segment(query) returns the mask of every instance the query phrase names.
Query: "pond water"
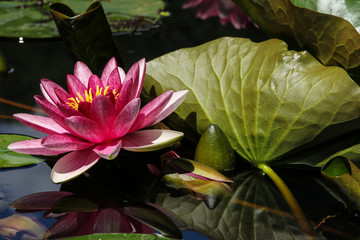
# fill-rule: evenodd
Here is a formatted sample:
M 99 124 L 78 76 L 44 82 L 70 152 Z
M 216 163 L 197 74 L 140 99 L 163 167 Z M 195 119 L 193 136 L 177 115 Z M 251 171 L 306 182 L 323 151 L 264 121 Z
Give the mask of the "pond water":
M 193 195 L 174 192 L 164 187 L 155 179 L 146 173 L 146 163 L 158 164 L 158 158 L 163 152 L 147 154 L 130 154 L 125 151 L 113 162 L 102 161 L 88 173 L 74 180 L 61 185 L 53 183 L 50 178 L 51 167 L 56 159 L 49 159 L 45 162 L 32 166 L 10 169 L 0 169 L 0 220 L 15 214 L 15 209 L 7 205 L 13 201 L 30 194 L 54 191 L 65 191 L 74 193 L 81 198 L 80 204 L 73 208 L 80 208 L 79 212 L 91 212 L 80 207 L 84 206 L 89 208 L 87 200 L 95 202 L 105 209 L 117 209 L 126 215 L 126 206 L 141 202 L 145 198 L 181 217 L 183 222 L 177 222 L 178 226 L 183 226 L 183 239 L 307 239 L 283 198 L 271 181 L 261 172 L 245 164 L 240 166 L 244 170 L 235 177 L 234 193 L 216 200 L 215 206 L 209 206 L 209 202 L 197 199 Z M 234 29 L 230 24 L 222 27 L 217 18 L 202 20 L 195 18 L 195 10 L 182 10 L 180 2 L 170 1 L 170 9 L 172 16 L 164 19 L 157 27 L 148 31 L 113 35 L 121 56 L 127 67 L 144 56 L 147 61 L 177 49 L 195 46 L 225 36 L 248 37 L 255 41 L 265 40 L 266 36 L 254 26 L 241 30 Z M 40 78 L 48 78 L 65 87 L 66 74 L 73 72 L 73 63 L 63 42 L 59 39 L 48 40 L 44 41 L 25 39 L 23 43 L 13 39 L 0 39 L 0 48 L 11 69 L 4 81 L 0 83 L 0 98 L 9 100 L 36 107 L 33 95 L 40 94 L 39 83 Z M 359 216 L 355 213 L 346 211 L 336 195 L 324 190 L 325 185 L 318 170 L 303 170 L 299 171 L 278 169 L 279 174 L 287 182 L 315 229 L 315 239 L 360 239 Z M 0 133 L 9 133 L 22 134 L 42 138 L 43 134 L 24 126 L 16 121 L 0 117 Z M 44 216 L 44 211 L 29 213 L 20 213 L 47 229 L 54 225 L 58 216 Z M 0 102 L 0 116 L 9 116 L 18 112 L 32 112 Z M 190 157 L 193 153 L 193 146 L 180 152 Z M 14 239 L 26 239 L 24 229 Z M 184 146 L 191 145 L 185 141 Z

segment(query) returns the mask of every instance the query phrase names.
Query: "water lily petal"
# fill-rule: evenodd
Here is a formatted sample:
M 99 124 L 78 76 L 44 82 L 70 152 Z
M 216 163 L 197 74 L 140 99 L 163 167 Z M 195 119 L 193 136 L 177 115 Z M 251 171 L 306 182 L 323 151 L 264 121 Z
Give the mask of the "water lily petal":
M 146 130 L 142 130 L 134 132 L 130 134 L 125 135 L 122 139 L 123 144 L 122 148 L 129 151 L 140 152 L 144 152 L 158 150 L 172 145 L 176 142 L 183 138 L 183 133 L 181 132 L 171 130 L 153 129 L 148 129 Z
M 94 165 L 101 158 L 90 149 L 84 149 L 86 150 L 75 151 L 68 154 L 59 159 L 54 166 L 51 173 L 51 178 L 54 183 L 61 183 L 72 179 L 80 175 L 86 171 Z
M 123 136 L 128 133 L 130 129 L 135 121 L 140 109 L 141 102 L 140 98 L 135 98 L 126 105 L 122 110 L 117 117 L 114 122 L 112 135 L 114 139 L 116 139 Z
M 90 107 L 89 118 L 95 121 L 101 127 L 103 131 L 103 135 L 106 136 L 110 135 L 113 124 L 115 117 L 114 106 L 110 100 L 104 95 L 97 95 L 93 100 Z
M 142 89 L 144 79 L 144 75 L 146 70 L 146 62 L 144 58 L 133 64 L 126 75 L 124 82 L 131 81 L 132 79 L 134 87 L 132 94 L 133 98 L 138 97 L 139 97 Z
M 107 86 L 108 84 L 108 79 L 112 71 L 116 68 L 118 68 L 118 66 L 115 57 L 112 57 L 108 62 L 105 67 L 103 71 L 101 76 L 101 80 L 103 83 L 103 85 Z
M 79 116 L 83 116 L 84 118 L 84 114 L 81 113 L 83 112 L 78 111 L 72 107 L 66 104 L 62 103 L 58 103 L 57 106 L 58 108 L 64 116 L 64 117 Z
M 67 77 L 67 84 L 69 92 L 72 97 L 79 97 L 78 93 L 79 95 L 80 93 L 84 100 L 85 95 L 84 97 L 85 90 L 87 90 L 87 89 L 83 83 L 76 77 L 72 75 L 68 74 Z M 80 98 L 79 100 L 81 100 Z
M 159 122 L 165 118 L 173 112 L 184 100 L 188 92 L 188 90 L 184 90 L 182 91 L 174 92 L 171 97 L 170 100 L 160 113 L 151 121 L 144 126 L 144 127 L 148 127 L 153 125 Z
M 80 80 L 83 84 L 84 86 L 88 86 L 88 82 L 90 78 L 93 74 L 86 64 L 80 61 L 77 61 L 74 68 L 74 76 Z
M 135 131 L 142 128 L 152 122 L 166 106 L 170 100 L 173 94 L 173 90 L 170 90 L 160 95 L 153 100 L 142 108 L 135 122 L 130 131 L 131 132 Z
M 120 67 L 118 67 L 118 71 L 120 76 L 121 82 L 122 85 L 125 81 L 124 82 L 126 75 L 126 74 L 124 70 Z
M 59 109 L 51 103 L 41 96 L 37 96 L 39 95 L 35 96 L 34 95 L 35 100 L 40 107 L 41 107 L 46 114 L 58 124 L 65 129 L 69 131 L 69 129 L 65 123 L 64 121 L 65 117 Z
M 58 124 L 52 119 L 48 117 L 41 116 L 24 113 L 17 113 L 19 114 L 14 114 L 14 117 L 23 124 L 36 130 L 47 134 L 55 134 L 67 133 L 68 131 L 66 130 Z
M 9 144 L 8 148 L 12 151 L 26 154 L 39 155 L 54 155 L 66 152 L 68 152 L 63 150 L 58 150 L 48 149 L 41 145 L 41 140 L 43 139 L 30 139 L 32 140 L 28 140 L 17 142 L 16 142 Z
M 43 146 L 50 149 L 57 150 L 62 150 L 66 152 L 81 150 L 88 148 L 89 148 L 95 144 L 91 143 L 70 135 L 68 134 L 52 134 L 54 135 L 49 135 L 43 138 L 41 142 L 42 146 Z
M 115 112 L 118 113 L 133 99 L 134 99 L 132 95 L 133 89 L 134 85 L 133 87 L 132 81 L 128 81 L 124 83 L 121 89 L 119 96 L 115 105 Z
M 88 140 L 90 142 L 97 143 L 102 142 L 104 138 L 103 137 L 102 130 L 97 123 L 87 118 L 79 116 L 73 116 L 68 118 L 67 119 L 66 117 L 65 122 L 69 129 L 71 129 L 72 133 L 77 136 L 84 139 Z
M 117 93 L 119 93 L 121 89 L 121 79 L 118 68 L 115 68 L 111 73 L 108 78 L 107 84 L 110 85 L 112 90 L 116 90 Z
M 88 85 L 88 89 L 92 88 L 91 89 L 92 94 L 94 97 L 97 89 L 97 85 L 99 89 L 102 88 L 104 88 L 104 86 L 102 82 L 98 76 L 96 75 L 92 75 L 90 78 Z
M 94 148 L 93 149 L 94 152 L 101 157 L 108 160 L 112 160 L 115 158 L 116 158 L 120 151 L 121 150 L 122 142 L 121 140 L 117 140 L 117 141 L 110 142 L 99 145 Z
M 64 100 L 62 98 L 60 101 L 59 96 L 67 96 L 66 99 L 71 96 L 60 86 L 54 82 L 50 80 L 46 79 L 41 79 L 40 89 L 46 99 L 50 102 L 56 105 L 58 103 Z M 55 88 L 57 92 L 61 93 L 62 94 L 58 94 L 55 92 Z

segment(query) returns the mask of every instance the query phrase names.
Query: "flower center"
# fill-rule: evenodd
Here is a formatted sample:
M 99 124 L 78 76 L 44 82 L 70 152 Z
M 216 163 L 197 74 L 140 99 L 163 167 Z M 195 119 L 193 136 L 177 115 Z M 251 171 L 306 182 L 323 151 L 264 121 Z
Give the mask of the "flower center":
M 91 103 L 93 100 L 93 93 L 91 88 L 88 88 L 90 89 L 84 91 L 84 95 L 82 95 L 78 92 L 77 91 L 77 96 L 68 98 L 69 101 L 66 104 L 76 110 L 80 109 L 79 108 L 79 103 L 82 102 L 87 102 Z M 106 86 L 105 89 L 102 87 L 100 88 L 98 84 L 96 87 L 96 88 L 95 96 L 104 95 L 106 96 L 112 93 L 110 91 L 109 93 L 110 85 Z M 119 94 L 115 88 L 112 92 L 113 95 L 116 101 L 117 97 L 118 99 Z

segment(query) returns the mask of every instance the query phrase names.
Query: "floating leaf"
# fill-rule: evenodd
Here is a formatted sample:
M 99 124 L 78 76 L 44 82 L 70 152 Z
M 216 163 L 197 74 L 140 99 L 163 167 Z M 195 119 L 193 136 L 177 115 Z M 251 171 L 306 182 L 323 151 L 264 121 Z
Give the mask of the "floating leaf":
M 350 161 L 344 157 L 339 156 L 332 159 L 322 168 L 322 172 L 323 176 L 331 181 L 337 185 L 340 189 L 344 196 L 346 196 L 346 200 L 350 203 L 349 207 L 360 211 L 360 171 L 358 167 L 357 167 Z
M 282 39 L 289 43 L 291 47 L 295 48 L 308 50 L 312 54 L 325 65 L 336 65 L 344 67 L 346 69 L 353 69 L 359 71 L 360 61 L 360 37 L 359 32 L 353 27 L 360 28 L 360 18 L 359 9 L 360 5 L 358 1 L 349 1 L 335 2 L 331 0 L 311 0 L 306 1 L 294 0 L 281 0 L 277 1 L 267 0 L 233 0 L 237 5 L 248 14 L 259 27 L 270 36 Z M 360 77 L 359 72 L 356 75 Z
M 170 238 L 167 238 L 160 235 L 154 234 L 143 234 L 123 233 L 99 233 L 95 234 L 81 236 L 68 238 L 66 239 L 73 240 L 99 240 L 97 239 L 106 240 L 120 240 L 124 239 L 135 240 L 158 240 L 156 239 L 163 240 L 170 240 Z
M 58 37 L 59 35 L 50 13 L 49 6 L 51 2 L 47 1 L 41 1 L 33 0 L 23 1 L 19 0 L 11 1 L 2 0 L 0 3 L 0 36 L 7 37 L 45 38 Z M 101 1 L 113 32 L 128 31 L 147 28 L 153 25 L 160 17 L 159 10 L 164 8 L 164 3 L 160 0 L 120 0 L 116 1 Z M 86 8 L 93 1 L 89 0 L 59 0 L 55 2 L 63 3 L 71 7 L 76 13 L 80 13 L 84 12 Z
M 6 148 L 9 144 L 14 142 L 32 139 L 34 139 L 30 137 L 21 135 L 5 134 L 0 134 L 0 168 L 4 168 L 17 167 L 29 165 L 34 164 L 36 164 L 43 161 L 44 160 L 27 154 L 16 153 Z
M 234 149 L 245 159 L 255 164 L 264 163 L 275 160 L 294 149 L 312 140 L 328 127 L 335 124 L 340 128 L 342 123 L 360 117 L 360 88 L 348 75 L 344 70 L 338 67 L 326 67 L 319 63 L 307 52 L 288 51 L 287 46 L 283 41 L 273 39 L 260 43 L 254 43 L 247 39 L 237 38 L 222 38 L 193 48 L 181 49 L 150 61 L 147 66 L 147 73 L 143 91 L 145 97 L 151 97 L 171 89 L 179 90 L 186 89 L 190 90 L 185 100 L 175 112 L 177 116 L 170 117 L 168 123 L 172 128 L 186 131 L 185 136 L 192 138 L 191 132 L 203 133 L 209 124 L 217 124 L 225 133 Z M 330 133 L 321 140 L 324 141 L 335 135 Z M 191 126 L 190 131 L 183 126 Z M 344 134 L 343 129 L 336 134 Z
M 205 164 L 219 171 L 228 171 L 232 170 L 235 166 L 235 157 L 234 152 L 226 136 L 221 129 L 221 128 L 214 124 L 211 124 L 205 131 L 202 135 L 198 143 L 195 154 L 195 161 Z

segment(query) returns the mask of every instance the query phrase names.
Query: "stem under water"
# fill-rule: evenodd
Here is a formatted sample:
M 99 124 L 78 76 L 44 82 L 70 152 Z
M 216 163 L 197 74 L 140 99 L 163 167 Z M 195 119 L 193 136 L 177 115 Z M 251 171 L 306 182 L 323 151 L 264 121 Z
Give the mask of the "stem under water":
M 257 167 L 265 172 L 271 179 L 275 184 L 280 191 L 285 200 L 298 221 L 300 225 L 300 226 L 309 239 L 312 239 L 313 233 L 313 231 L 309 224 L 309 222 L 305 216 L 300 206 L 292 193 L 285 183 L 276 173 L 272 168 L 265 164 L 261 164 L 257 165 Z

